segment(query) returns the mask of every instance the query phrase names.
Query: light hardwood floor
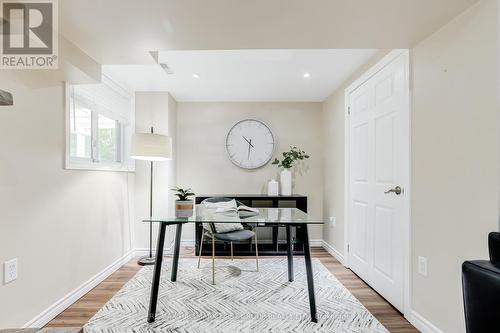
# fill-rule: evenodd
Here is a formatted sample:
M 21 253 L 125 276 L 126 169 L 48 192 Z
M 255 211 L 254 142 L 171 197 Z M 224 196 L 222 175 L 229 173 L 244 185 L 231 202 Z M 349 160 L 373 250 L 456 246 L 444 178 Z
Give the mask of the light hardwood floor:
M 322 248 L 312 248 L 312 256 L 319 259 L 356 298 L 391 332 L 400 333 L 419 333 L 401 314 L 379 295 L 351 271 L 347 269 Z M 47 324 L 47 327 L 81 327 L 109 300 L 121 289 L 123 285 L 135 275 L 142 267 L 136 264 L 136 259 L 129 262 L 114 273 Z M 194 251 L 192 247 L 183 247 L 181 253 L 181 257 L 194 257 Z

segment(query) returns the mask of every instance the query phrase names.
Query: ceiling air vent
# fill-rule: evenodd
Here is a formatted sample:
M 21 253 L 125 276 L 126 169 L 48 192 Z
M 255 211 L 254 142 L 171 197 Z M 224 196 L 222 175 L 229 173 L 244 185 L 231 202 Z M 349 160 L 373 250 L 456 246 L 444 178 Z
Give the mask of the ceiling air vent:
M 175 74 L 174 73 L 170 67 L 169 67 L 167 63 L 159 63 L 159 64 L 165 72 L 169 75 Z
M 11 93 L 1 90 L 0 91 L 0 105 L 5 106 L 12 106 L 13 104 L 13 97 Z

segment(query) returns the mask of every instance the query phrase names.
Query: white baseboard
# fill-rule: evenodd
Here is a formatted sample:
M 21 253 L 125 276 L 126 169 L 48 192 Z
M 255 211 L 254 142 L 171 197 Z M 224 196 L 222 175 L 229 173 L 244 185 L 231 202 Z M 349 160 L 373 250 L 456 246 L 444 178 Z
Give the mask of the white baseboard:
M 66 295 L 35 317 L 26 323 L 23 328 L 33 327 L 38 328 L 42 327 L 87 293 L 126 263 L 133 257 L 133 249 L 112 263 L 100 272 Z
M 344 265 L 344 256 L 336 249 L 331 245 L 324 241 L 321 241 L 321 246 L 335 258 L 343 265 Z
M 312 239 L 308 242 L 310 243 L 310 247 L 322 247 L 323 240 L 321 239 Z
M 410 310 L 410 314 L 409 318 L 407 318 L 413 326 L 423 333 L 444 333 L 443 331 L 438 328 L 428 320 L 418 313 L 413 310 Z
M 322 247 L 323 240 L 319 239 L 314 239 L 316 240 L 310 240 L 310 246 L 313 247 Z M 181 242 L 181 246 L 187 246 L 194 247 L 195 245 L 195 241 L 193 240 L 182 240 Z M 272 244 L 272 240 L 258 240 L 259 244 Z M 280 244 L 284 244 L 287 242 L 283 240 L 280 240 L 279 242 Z
M 185 247 L 183 246 L 190 247 L 194 247 L 195 245 L 195 241 L 193 240 L 181 240 L 181 247 Z
M 134 248 L 133 256 L 136 257 L 148 256 L 149 254 L 149 248 L 136 248 L 135 250 Z M 163 252 L 164 256 L 168 256 L 172 254 L 173 253 L 171 248 L 167 248 L 169 249 L 163 249 L 165 250 Z M 156 252 L 154 248 L 152 252 L 153 254 L 154 257 Z

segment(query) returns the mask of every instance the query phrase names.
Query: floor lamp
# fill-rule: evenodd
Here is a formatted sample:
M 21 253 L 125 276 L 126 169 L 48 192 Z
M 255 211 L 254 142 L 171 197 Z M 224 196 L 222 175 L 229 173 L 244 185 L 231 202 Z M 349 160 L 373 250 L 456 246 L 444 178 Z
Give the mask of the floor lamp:
M 131 158 L 138 160 L 150 161 L 150 186 L 149 209 L 149 217 L 153 218 L 153 162 L 170 160 L 172 155 L 172 147 L 171 138 L 164 135 L 154 134 L 154 130 L 151 126 L 151 133 L 137 133 L 133 136 L 131 151 Z M 152 252 L 152 223 L 150 220 L 149 225 L 149 255 L 142 257 L 138 260 L 138 265 L 153 265 L 155 261 Z

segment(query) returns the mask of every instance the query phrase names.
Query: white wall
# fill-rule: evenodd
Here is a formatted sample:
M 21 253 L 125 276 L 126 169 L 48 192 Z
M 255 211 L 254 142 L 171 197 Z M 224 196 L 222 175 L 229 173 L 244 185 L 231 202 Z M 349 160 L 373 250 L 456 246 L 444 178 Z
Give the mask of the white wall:
M 499 199 L 498 154 L 499 148 L 497 78 L 498 69 L 497 36 L 497 6 L 495 0 L 484 0 L 417 45 L 411 52 L 413 85 L 412 136 L 412 258 L 413 308 L 418 314 L 444 332 L 464 332 L 464 322 L 461 283 L 461 264 L 465 259 L 487 258 L 487 232 L 498 230 L 498 205 Z M 353 80 L 349 80 L 343 87 L 332 94 L 323 104 L 323 123 L 325 135 L 325 194 L 324 215 L 337 217 L 337 228 L 324 227 L 324 240 L 340 252 L 344 249 L 344 210 L 344 89 Z M 428 278 L 417 274 L 417 256 L 425 256 L 429 259 Z
M 487 258 L 487 232 L 498 230 L 498 153 L 499 149 L 498 132 L 497 75 L 498 57 L 496 45 L 497 39 L 497 1 L 487 0 L 472 8 L 412 49 L 413 75 L 412 149 L 412 213 L 413 235 L 413 309 L 445 332 L 465 332 L 461 288 L 461 264 L 465 259 Z M 425 256 L 429 259 L 428 278 L 417 274 L 417 256 Z
M 27 86 L 19 78 L 26 79 L 28 83 L 32 74 L 27 71 L 11 72 L 3 71 L 0 76 L 0 86 L 14 95 L 14 107 L 0 107 L 0 263 L 13 258 L 19 258 L 19 279 L 3 286 L 3 268 L 0 272 L 0 328 L 22 326 L 54 303 L 131 250 L 128 203 L 129 196 L 128 183 L 133 181 L 133 175 L 121 172 L 63 170 L 65 142 L 64 113 L 64 92 L 63 83 L 46 82 L 34 88 Z
M 168 216 L 172 212 L 174 199 L 170 189 L 175 184 L 176 132 L 176 123 L 177 103 L 168 92 L 135 92 L 135 121 L 137 133 L 149 133 L 152 125 L 156 134 L 168 135 L 172 137 L 173 157 L 171 161 L 159 162 L 154 162 L 153 203 L 153 216 Z M 145 256 L 149 245 L 149 225 L 141 220 L 149 216 L 150 174 L 150 161 L 136 161 L 135 188 L 135 208 L 134 241 L 135 247 Z M 166 251 L 172 244 L 172 228 L 168 228 L 166 240 Z M 155 250 L 158 225 L 153 224 L 153 248 Z
M 262 103 L 229 102 L 225 103 L 178 103 L 178 111 L 177 172 L 179 185 L 192 187 L 196 194 L 220 194 L 229 193 L 244 194 L 267 193 L 267 181 L 272 178 L 278 179 L 279 168 L 270 164 L 255 170 L 245 170 L 233 165 L 226 154 L 225 139 L 228 132 L 235 123 L 243 119 L 252 118 L 265 122 L 273 132 L 277 143 L 275 152 L 276 156 L 294 144 L 309 153 L 311 157 L 306 163 L 308 169 L 301 175 L 296 173 L 295 178 L 294 193 L 307 195 L 309 212 L 315 216 L 322 217 L 322 195 L 323 189 L 322 172 L 323 158 L 322 154 L 321 103 Z M 183 230 L 183 240 L 194 240 L 194 227 L 186 226 Z M 310 239 L 322 239 L 321 227 L 311 227 Z

